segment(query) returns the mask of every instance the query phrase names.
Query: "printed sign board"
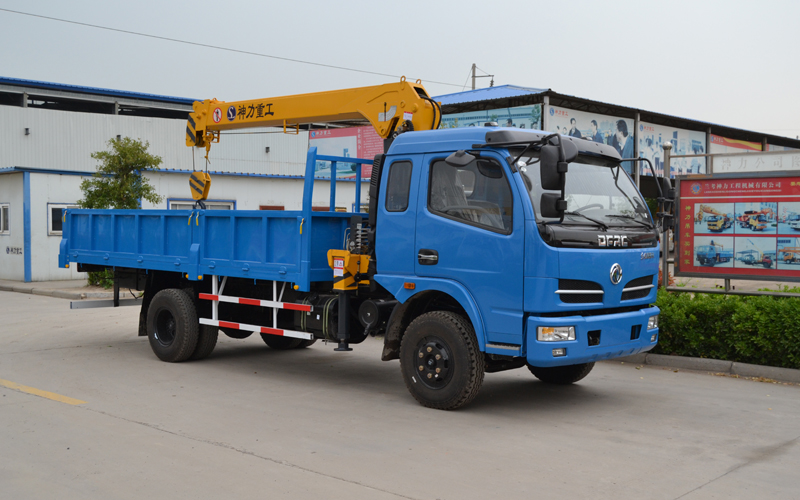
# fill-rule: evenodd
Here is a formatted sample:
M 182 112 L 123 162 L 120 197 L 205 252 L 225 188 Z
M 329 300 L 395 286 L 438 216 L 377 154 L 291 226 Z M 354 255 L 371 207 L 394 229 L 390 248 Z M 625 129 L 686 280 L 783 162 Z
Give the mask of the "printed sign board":
M 482 127 L 487 123 L 492 122 L 496 123 L 500 126 L 539 130 L 541 129 L 541 105 L 531 105 L 507 108 L 501 108 L 468 112 L 447 114 L 442 116 L 440 128 Z
M 635 157 L 634 140 L 634 120 L 573 110 L 549 105 L 548 118 L 548 131 L 601 143 L 614 147 L 622 158 L 631 158 Z M 632 175 L 632 165 L 627 161 L 623 166 L 628 173 Z
M 309 147 L 317 147 L 319 155 L 373 159 L 375 155 L 383 153 L 383 140 L 371 126 L 328 129 L 313 130 L 309 132 Z M 356 163 L 338 163 L 336 179 L 355 179 Z M 326 178 L 331 178 L 331 162 L 318 161 L 315 170 L 315 177 Z M 371 178 L 372 164 L 363 164 L 361 174 L 363 180 Z
M 714 174 L 725 173 L 766 172 L 795 171 L 800 170 L 800 151 L 794 152 L 788 151 L 784 153 L 755 153 L 744 155 L 740 154 L 732 155 L 720 155 L 712 157 L 712 170 Z
M 672 143 L 671 155 L 683 155 L 706 154 L 706 133 L 673 128 L 644 122 L 640 122 L 639 126 L 638 135 L 640 157 L 647 158 L 652 162 L 658 176 L 662 176 L 664 167 L 663 162 L 663 144 L 668 141 Z M 706 163 L 704 157 L 695 157 L 693 158 L 679 158 L 671 159 L 670 171 L 670 177 L 689 174 L 706 174 Z M 642 174 L 650 175 L 648 169 L 642 168 Z
M 768 177 L 739 174 L 704 176 L 687 176 L 678 178 L 678 216 L 675 229 L 676 242 L 675 275 L 697 277 L 800 281 L 800 176 L 779 173 Z

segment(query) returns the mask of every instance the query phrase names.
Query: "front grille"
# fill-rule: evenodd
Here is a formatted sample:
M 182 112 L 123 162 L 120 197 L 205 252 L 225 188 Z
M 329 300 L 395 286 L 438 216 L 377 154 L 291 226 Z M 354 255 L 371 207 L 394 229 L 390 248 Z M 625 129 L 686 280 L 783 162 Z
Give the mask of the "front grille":
M 557 293 L 563 303 L 568 303 L 572 304 L 579 303 L 602 303 L 603 295 L 602 287 L 598 283 L 582 280 L 564 279 L 560 279 L 558 283 L 558 289 Z M 600 293 L 579 293 L 582 292 L 592 292 L 592 291 Z
M 632 280 L 625 285 L 621 298 L 621 300 L 631 300 L 643 298 L 650 294 L 652 286 L 635 290 L 626 291 L 627 289 L 641 287 L 646 287 L 653 284 L 654 275 L 649 275 Z

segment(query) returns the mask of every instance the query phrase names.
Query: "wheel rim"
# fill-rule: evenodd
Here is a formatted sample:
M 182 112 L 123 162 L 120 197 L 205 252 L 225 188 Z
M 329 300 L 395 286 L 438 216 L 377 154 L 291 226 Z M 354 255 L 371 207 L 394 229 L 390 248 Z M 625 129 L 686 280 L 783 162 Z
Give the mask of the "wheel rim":
M 414 359 L 415 371 L 423 385 L 431 389 L 439 389 L 445 387 L 452 376 L 453 369 L 452 362 L 452 355 L 447 345 L 439 339 L 434 337 L 425 337 L 417 346 Z
M 166 309 L 162 309 L 157 312 L 155 326 L 154 336 L 161 346 L 168 347 L 174 342 L 176 331 L 176 321 L 172 313 Z

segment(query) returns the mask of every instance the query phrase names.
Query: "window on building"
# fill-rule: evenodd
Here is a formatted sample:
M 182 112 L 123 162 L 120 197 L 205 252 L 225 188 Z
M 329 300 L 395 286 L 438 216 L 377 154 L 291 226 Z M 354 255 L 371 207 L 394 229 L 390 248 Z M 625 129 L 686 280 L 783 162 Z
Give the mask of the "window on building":
M 65 209 L 79 208 L 78 204 L 48 204 L 48 210 L 49 214 L 48 219 L 48 235 L 58 236 L 62 235 L 62 229 L 64 213 Z
M 9 204 L 0 204 L 0 234 L 9 234 Z
M 234 202 L 230 201 L 211 201 L 205 200 L 206 209 L 211 210 L 234 210 Z M 194 210 L 194 202 L 186 200 L 169 200 L 169 210 Z

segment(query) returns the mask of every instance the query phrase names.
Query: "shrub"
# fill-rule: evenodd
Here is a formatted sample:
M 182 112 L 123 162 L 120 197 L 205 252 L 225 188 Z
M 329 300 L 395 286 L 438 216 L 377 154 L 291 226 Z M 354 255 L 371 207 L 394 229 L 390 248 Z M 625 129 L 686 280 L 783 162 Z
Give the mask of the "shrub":
M 661 308 L 659 344 L 652 352 L 656 353 L 718 359 L 796 369 L 800 367 L 800 299 L 791 297 L 749 296 L 683 293 L 677 293 L 659 290 L 657 304 Z

